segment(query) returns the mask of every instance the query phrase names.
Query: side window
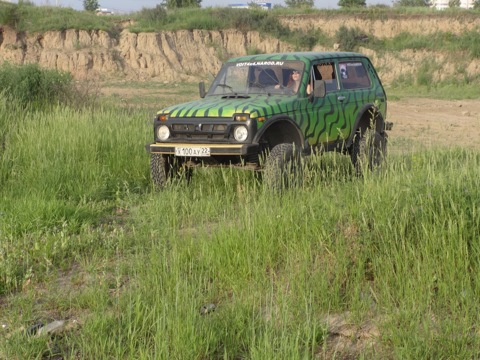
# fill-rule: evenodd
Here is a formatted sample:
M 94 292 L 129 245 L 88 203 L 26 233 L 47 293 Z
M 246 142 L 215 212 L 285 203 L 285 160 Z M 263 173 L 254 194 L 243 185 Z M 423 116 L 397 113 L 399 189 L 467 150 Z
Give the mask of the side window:
M 321 80 L 325 81 L 326 88 L 326 92 L 330 92 L 333 91 L 338 90 L 338 85 L 336 73 L 334 63 L 330 62 L 325 62 L 314 65 L 313 69 L 314 75 L 314 80 Z
M 340 76 L 340 80 L 344 89 L 357 89 L 370 88 L 371 84 L 370 79 L 366 70 L 362 62 L 341 62 L 339 64 Z

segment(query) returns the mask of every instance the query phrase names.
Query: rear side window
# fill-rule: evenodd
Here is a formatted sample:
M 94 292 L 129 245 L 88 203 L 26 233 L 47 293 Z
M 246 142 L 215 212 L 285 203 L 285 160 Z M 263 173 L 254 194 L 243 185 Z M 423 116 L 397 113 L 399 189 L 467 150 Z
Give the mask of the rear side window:
M 343 89 L 357 89 L 370 88 L 371 82 L 365 67 L 362 62 L 339 62 L 340 79 Z
M 336 74 L 335 67 L 333 62 L 323 62 L 325 63 L 320 63 L 313 66 L 313 72 L 315 80 L 321 80 L 325 81 L 326 91 L 327 92 L 338 90 L 337 76 Z

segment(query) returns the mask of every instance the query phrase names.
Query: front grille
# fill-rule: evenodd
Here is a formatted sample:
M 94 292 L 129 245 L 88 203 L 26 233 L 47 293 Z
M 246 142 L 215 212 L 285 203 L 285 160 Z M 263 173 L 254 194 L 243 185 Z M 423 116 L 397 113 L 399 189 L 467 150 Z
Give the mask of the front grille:
M 227 125 L 225 124 L 196 124 L 198 125 L 192 124 L 173 124 L 171 128 L 175 131 L 180 131 L 178 132 L 187 131 L 192 132 L 196 130 L 198 130 L 204 132 L 223 132 L 227 129 Z
M 186 131 L 189 132 L 193 132 L 195 129 L 195 125 L 191 124 L 173 124 L 172 126 L 172 130 L 176 132 L 182 132 Z
M 189 140 L 200 141 L 210 141 L 214 140 L 220 142 L 229 140 L 231 131 L 230 128 L 234 123 L 229 119 L 230 124 L 226 123 L 218 123 L 218 119 L 214 122 L 210 119 L 171 119 L 170 127 L 172 135 L 170 140 L 175 141 Z
M 205 123 L 202 121 L 198 121 L 192 122 L 191 120 L 187 121 L 186 119 L 182 121 L 176 119 L 172 121 L 171 128 L 171 140 L 178 141 L 188 140 L 201 141 L 212 141 L 212 140 L 220 142 L 229 140 L 230 135 L 230 124 L 220 123 Z
M 255 137 L 257 130 L 257 124 L 255 120 L 248 120 L 244 122 L 235 121 L 230 118 L 172 118 L 166 121 L 160 121 L 156 120 L 154 124 L 154 133 L 156 136 L 158 127 L 167 125 L 170 130 L 170 138 L 165 141 L 161 141 L 155 136 L 156 142 L 172 143 L 187 142 L 198 143 L 236 144 L 239 142 L 234 139 L 233 131 L 235 126 L 242 125 L 248 127 L 249 137 L 242 144 L 250 144 Z

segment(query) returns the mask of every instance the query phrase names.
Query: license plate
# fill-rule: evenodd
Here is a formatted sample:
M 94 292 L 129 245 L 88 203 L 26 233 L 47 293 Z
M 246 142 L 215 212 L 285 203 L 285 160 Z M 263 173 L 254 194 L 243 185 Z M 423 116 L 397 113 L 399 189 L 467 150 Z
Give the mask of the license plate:
M 175 156 L 186 157 L 209 157 L 210 155 L 210 148 L 208 147 L 175 147 Z

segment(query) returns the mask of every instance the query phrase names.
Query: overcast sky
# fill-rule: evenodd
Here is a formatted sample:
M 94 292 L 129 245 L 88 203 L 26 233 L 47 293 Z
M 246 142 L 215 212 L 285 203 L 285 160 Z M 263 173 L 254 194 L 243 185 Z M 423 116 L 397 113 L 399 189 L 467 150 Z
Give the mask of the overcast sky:
M 158 4 L 162 3 L 162 0 L 130 0 L 126 1 L 112 0 L 99 0 L 100 6 L 118 13 L 126 13 L 140 10 L 145 7 L 148 8 L 153 8 Z M 83 0 L 34 0 L 33 2 L 38 5 L 56 5 L 66 7 L 70 7 L 79 10 L 83 10 Z M 202 0 L 201 6 L 204 7 L 228 6 L 228 4 L 243 3 L 248 3 L 253 1 L 251 0 Z M 316 8 L 332 9 L 337 7 L 338 0 L 314 0 Z M 367 5 L 384 3 L 383 4 L 391 5 L 392 0 L 367 0 Z M 271 2 L 272 4 L 285 5 L 284 0 L 263 0 L 266 2 Z M 17 0 L 12 1 L 17 3 Z

